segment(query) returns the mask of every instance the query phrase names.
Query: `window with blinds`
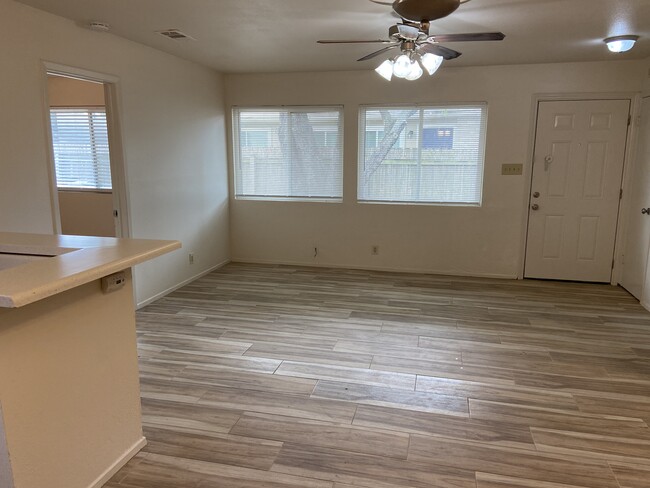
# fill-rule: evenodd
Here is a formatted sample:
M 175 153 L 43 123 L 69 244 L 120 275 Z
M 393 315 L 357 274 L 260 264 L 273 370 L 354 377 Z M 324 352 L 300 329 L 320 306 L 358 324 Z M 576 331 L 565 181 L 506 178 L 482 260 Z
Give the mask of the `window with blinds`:
M 274 108 L 233 108 L 233 132 L 235 197 L 268 200 L 323 200 L 340 201 L 342 197 L 342 175 L 343 165 L 342 142 L 342 107 L 278 107 Z
M 481 201 L 487 112 L 486 104 L 469 105 L 394 107 L 362 107 L 360 114 L 360 144 L 358 200 L 368 202 L 429 203 L 469 205 L 479 205 Z
M 110 159 L 105 108 L 54 108 L 50 110 L 53 148 L 56 172 L 57 186 L 63 189 L 111 189 Z

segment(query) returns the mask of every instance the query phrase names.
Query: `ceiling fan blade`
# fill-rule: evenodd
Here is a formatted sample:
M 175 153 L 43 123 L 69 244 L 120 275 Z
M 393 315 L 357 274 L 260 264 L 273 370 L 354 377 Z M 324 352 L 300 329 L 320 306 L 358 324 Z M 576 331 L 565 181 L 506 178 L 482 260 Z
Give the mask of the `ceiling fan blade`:
M 324 44 L 347 44 L 368 43 L 380 43 L 389 44 L 395 42 L 391 40 L 383 40 L 377 39 L 379 40 L 318 40 L 317 43 Z
M 454 59 L 462 55 L 462 53 L 445 47 L 438 44 L 434 44 L 426 42 L 418 45 L 418 52 L 435 54 L 441 56 L 446 60 Z
M 498 32 L 487 32 L 483 33 L 476 33 L 454 34 L 449 34 L 433 35 L 428 38 L 429 41 L 442 43 L 453 42 L 487 41 L 500 41 L 505 38 L 505 34 Z
M 399 44 L 394 44 L 396 45 L 389 46 L 369 54 L 357 60 L 358 61 L 364 61 L 373 58 L 386 52 L 399 46 Z

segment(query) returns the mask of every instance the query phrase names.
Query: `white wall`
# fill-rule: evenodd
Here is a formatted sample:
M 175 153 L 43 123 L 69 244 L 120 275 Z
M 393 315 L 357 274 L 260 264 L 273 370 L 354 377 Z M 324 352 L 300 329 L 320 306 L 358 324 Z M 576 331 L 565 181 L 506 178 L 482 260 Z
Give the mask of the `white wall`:
M 8 0 L 0 0 L 0 63 L 2 67 L 2 89 L 0 93 L 0 231 L 51 233 L 53 229 L 47 162 L 43 99 L 46 85 L 42 71 L 42 60 L 104 73 L 119 77 L 122 128 L 130 205 L 132 237 L 179 239 L 185 248 L 136 269 L 137 302 L 141 302 L 228 259 L 229 255 L 227 177 L 222 78 L 211 70 L 112 35 L 93 32 L 77 26 L 72 22 Z M 188 265 L 187 253 L 190 249 L 196 256 L 195 265 Z
M 444 67 L 431 78 L 425 77 L 416 82 L 397 81 L 387 82 L 371 71 L 258 75 L 232 75 L 226 77 L 226 101 L 229 106 L 345 104 L 344 179 L 344 200 L 343 204 L 323 203 L 270 202 L 231 200 L 232 260 L 327 265 L 505 277 L 516 277 L 520 267 L 525 185 L 530 176 L 529 149 L 533 95 L 541 93 L 639 92 L 646 74 L 644 62 L 609 62 L 460 68 Z M 464 207 L 356 204 L 358 108 L 360 104 L 466 102 L 483 101 L 488 102 L 488 124 L 483 203 L 480 208 Z M 500 176 L 503 163 L 525 164 L 525 176 Z M 371 245 L 379 245 L 379 255 L 371 256 Z M 313 258 L 315 244 L 319 247 L 319 257 Z

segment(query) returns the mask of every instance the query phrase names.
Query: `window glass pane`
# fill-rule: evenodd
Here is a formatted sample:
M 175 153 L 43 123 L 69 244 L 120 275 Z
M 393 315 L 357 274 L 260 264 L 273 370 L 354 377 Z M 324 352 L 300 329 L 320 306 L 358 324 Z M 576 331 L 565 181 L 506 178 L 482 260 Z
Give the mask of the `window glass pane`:
M 233 111 L 235 142 L 235 196 L 271 199 L 340 199 L 342 195 L 342 111 L 340 107 L 324 108 L 288 108 L 258 109 L 238 108 Z
M 57 186 L 63 188 L 111 189 L 110 159 L 105 109 L 101 108 L 57 108 L 50 111 Z
M 379 201 L 468 204 L 480 204 L 481 198 L 486 120 L 486 105 L 467 106 L 413 107 L 372 107 L 362 108 L 360 130 L 365 138 L 365 144 L 361 151 L 359 171 L 359 201 Z

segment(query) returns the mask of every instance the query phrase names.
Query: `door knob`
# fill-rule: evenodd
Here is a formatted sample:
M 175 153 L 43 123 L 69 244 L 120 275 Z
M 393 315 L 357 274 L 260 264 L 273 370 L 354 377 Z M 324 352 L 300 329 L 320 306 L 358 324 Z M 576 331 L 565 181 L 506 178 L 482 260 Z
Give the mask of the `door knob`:
M 537 204 L 533 204 L 531 207 L 531 208 L 533 211 L 537 211 L 539 209 L 539 205 Z
M 642 208 L 642 214 L 650 215 L 650 208 Z
M 539 198 L 540 196 L 540 192 L 534 192 L 532 196 L 535 198 Z

